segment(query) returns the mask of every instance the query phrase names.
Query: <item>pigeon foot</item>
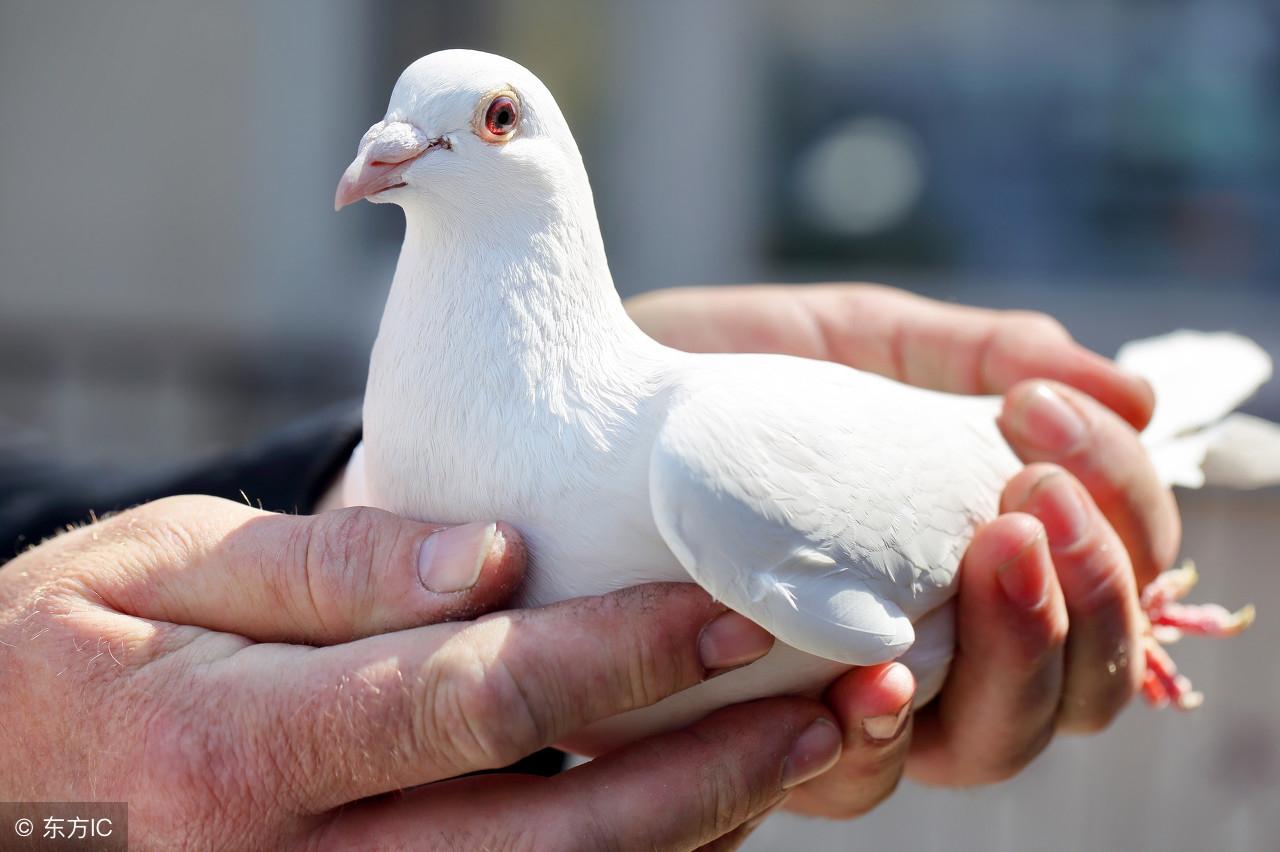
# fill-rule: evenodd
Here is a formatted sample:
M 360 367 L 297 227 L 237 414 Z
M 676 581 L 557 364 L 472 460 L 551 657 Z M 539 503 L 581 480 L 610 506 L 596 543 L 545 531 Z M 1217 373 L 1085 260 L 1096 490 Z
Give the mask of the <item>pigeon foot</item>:
M 1190 680 L 1178 672 L 1176 664 L 1163 646 L 1177 641 L 1185 634 L 1222 638 L 1238 635 L 1253 622 L 1256 612 L 1252 604 L 1233 612 L 1215 604 L 1191 605 L 1180 602 L 1197 583 L 1198 575 L 1192 562 L 1187 561 L 1181 567 L 1164 571 L 1144 589 L 1141 596 L 1141 605 L 1149 620 L 1150 631 L 1143 641 L 1146 664 L 1146 673 L 1142 689 L 1143 696 L 1150 705 L 1157 707 L 1172 705 L 1184 710 L 1194 709 L 1204 702 L 1203 694 L 1193 689 Z

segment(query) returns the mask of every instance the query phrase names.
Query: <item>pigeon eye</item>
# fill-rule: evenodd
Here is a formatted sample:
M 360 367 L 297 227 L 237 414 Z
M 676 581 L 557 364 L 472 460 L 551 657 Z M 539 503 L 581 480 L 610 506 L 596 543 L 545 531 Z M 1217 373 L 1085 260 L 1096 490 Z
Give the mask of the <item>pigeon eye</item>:
M 492 100 L 487 108 L 484 118 L 482 136 L 489 141 L 502 141 L 513 132 L 519 122 L 519 108 L 516 102 L 511 96 L 501 95 Z

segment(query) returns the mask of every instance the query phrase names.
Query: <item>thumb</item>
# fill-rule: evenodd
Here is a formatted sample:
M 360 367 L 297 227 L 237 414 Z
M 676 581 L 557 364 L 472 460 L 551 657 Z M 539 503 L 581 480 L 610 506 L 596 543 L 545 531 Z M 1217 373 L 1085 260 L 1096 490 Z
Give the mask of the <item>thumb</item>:
M 448 526 L 410 521 L 384 511 L 360 506 L 309 516 L 275 514 L 213 497 L 183 496 L 147 504 L 104 522 L 104 527 L 123 527 L 125 537 L 154 543 L 144 558 L 132 558 L 104 580 L 94 578 L 93 585 L 110 606 L 137 616 L 239 634 L 252 640 L 327 645 L 406 628 L 472 617 L 503 606 L 521 583 L 526 551 L 516 530 L 502 523 L 476 523 Z

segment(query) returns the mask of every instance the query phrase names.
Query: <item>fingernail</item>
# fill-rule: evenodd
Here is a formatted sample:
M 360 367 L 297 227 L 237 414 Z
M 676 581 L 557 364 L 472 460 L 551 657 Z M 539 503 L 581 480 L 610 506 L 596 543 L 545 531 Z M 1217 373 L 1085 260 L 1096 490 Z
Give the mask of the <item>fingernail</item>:
M 784 762 L 782 788 L 788 789 L 824 773 L 835 764 L 841 753 L 842 737 L 835 725 L 825 719 L 818 719 L 805 729 L 796 740 Z
M 735 612 L 727 611 L 716 617 L 703 628 L 698 640 L 698 650 L 702 664 L 708 671 L 738 667 L 754 661 L 766 655 L 774 643 L 774 637 L 762 627 Z
M 884 743 L 896 739 L 904 729 L 912 707 L 912 702 L 908 700 L 896 714 L 889 714 L 865 718 L 862 723 L 863 730 L 868 739 L 876 743 Z
M 1051 473 L 1039 481 L 1033 489 L 1028 504 L 1027 511 L 1039 518 L 1044 525 L 1051 551 L 1067 550 L 1083 539 L 1087 533 L 1089 525 L 1089 515 L 1079 488 L 1066 476 L 1060 473 Z
M 1018 396 L 1011 410 L 1007 412 L 1006 423 L 1011 426 L 1022 440 L 1044 453 L 1059 457 L 1068 455 L 1082 443 L 1086 432 L 1086 425 L 1079 413 L 1065 398 L 1046 384 L 1038 384 L 1028 393 Z
M 999 567 L 996 574 L 999 583 L 1006 597 L 1017 606 L 1030 610 L 1036 609 L 1044 602 L 1049 592 L 1049 578 L 1040 561 L 1029 557 L 1028 553 L 1039 545 L 1044 533 L 1039 531 L 1036 537 L 1025 550 Z
M 479 577 L 483 566 L 490 554 L 500 554 L 506 543 L 495 523 L 472 523 L 442 529 L 429 536 L 421 546 L 418 559 L 419 578 L 427 589 L 435 593 L 454 593 L 474 587 Z

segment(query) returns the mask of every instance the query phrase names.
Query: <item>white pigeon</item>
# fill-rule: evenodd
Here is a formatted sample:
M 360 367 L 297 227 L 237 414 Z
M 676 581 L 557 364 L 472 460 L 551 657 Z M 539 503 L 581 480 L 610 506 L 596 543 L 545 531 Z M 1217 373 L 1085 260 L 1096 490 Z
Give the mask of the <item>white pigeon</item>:
M 664 347 L 643 334 L 625 312 L 611 279 L 587 175 L 573 137 L 552 95 L 532 73 L 507 59 L 478 52 L 448 49 L 415 61 L 397 81 L 384 119 L 370 127 L 337 189 L 336 207 L 361 199 L 402 206 L 407 230 L 372 356 L 364 407 L 364 439 L 347 470 L 344 500 L 439 523 L 501 519 L 521 530 L 534 560 L 518 603 L 530 607 L 655 581 L 692 581 L 778 638 L 768 657 L 651 706 L 595 725 L 571 742 L 588 755 L 648 733 L 683 725 L 729 702 L 819 689 L 848 667 L 900 659 L 916 673 L 919 703 L 938 692 L 955 643 L 951 612 L 958 567 L 975 527 L 995 517 L 1002 486 L 1021 466 L 995 427 L 999 399 L 930 392 L 839 365 L 775 355 L 692 355 Z M 1177 477 L 1193 482 L 1217 432 L 1204 431 L 1270 376 L 1270 360 L 1256 345 L 1235 336 L 1190 336 L 1134 350 L 1159 368 L 1170 346 L 1216 389 L 1207 399 L 1176 395 L 1186 375 L 1156 376 L 1161 407 L 1173 416 L 1159 434 Z M 1188 577 L 1183 573 L 1162 598 L 1180 595 Z

